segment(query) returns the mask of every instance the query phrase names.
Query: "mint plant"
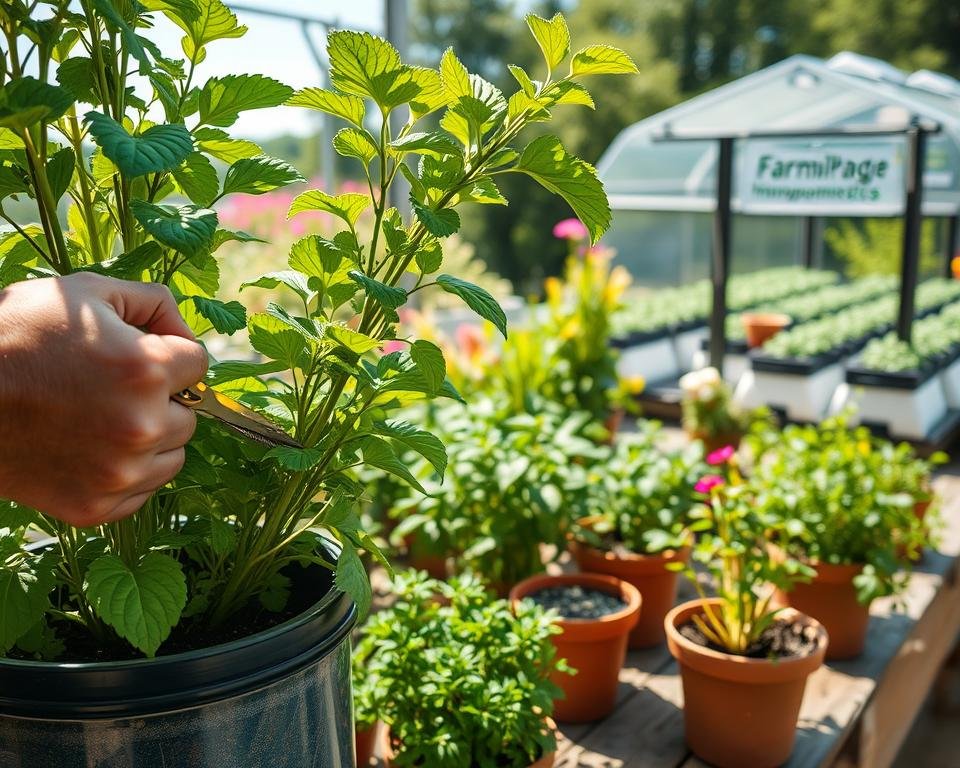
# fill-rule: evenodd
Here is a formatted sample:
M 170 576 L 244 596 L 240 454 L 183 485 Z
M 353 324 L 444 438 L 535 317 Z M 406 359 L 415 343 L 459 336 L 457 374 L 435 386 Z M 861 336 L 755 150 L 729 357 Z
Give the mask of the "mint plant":
M 433 343 L 405 338 L 402 352 L 378 352 L 397 332 L 398 310 L 417 292 L 435 288 L 454 294 L 506 335 L 505 315 L 488 292 L 443 271 L 443 239 L 459 229 L 459 204 L 507 204 L 495 185 L 499 174 L 523 173 L 566 199 L 596 242 L 610 221 L 606 197 L 592 167 L 566 152 L 554 135 L 515 144 L 526 126 L 547 121 L 558 105 L 594 105 L 581 79 L 598 74 L 627 74 L 637 71 L 627 54 L 606 46 L 589 46 L 572 55 L 564 18 L 527 18 L 547 65 L 541 80 L 511 66 L 520 88 L 509 97 L 467 69 L 448 50 L 436 70 L 405 65 L 389 42 L 369 34 L 338 30 L 329 36 L 332 89 L 293 89 L 259 74 L 200 79 L 208 45 L 246 32 L 221 0 L 10 0 L 0 17 L 5 46 L 0 72 L 0 217 L 13 229 L 0 240 L 0 282 L 83 271 L 168 284 L 198 336 L 246 329 L 259 361 L 214 362 L 207 382 L 271 417 L 306 446 L 302 449 L 249 446 L 202 419 L 180 476 L 129 519 L 83 531 L 10 504 L 0 514 L 0 579 L 7 594 L 0 617 L 0 652 L 51 658 L 63 649 L 57 637 L 73 637 L 76 657 L 104 648 L 107 655 L 156 654 L 174 630 L 184 642 L 213 642 L 240 610 L 260 605 L 265 612 L 283 611 L 298 564 L 334 568 L 336 583 L 366 609 L 371 596 L 359 550 L 382 556 L 357 521 L 358 467 L 376 467 L 422 488 L 397 454 L 411 448 L 443 473 L 447 459 L 441 441 L 418 427 L 389 417 L 394 409 L 415 400 L 459 396 L 446 380 L 443 355 Z M 323 210 L 342 222 L 339 234 L 307 237 L 293 244 L 287 267 L 258 277 L 249 286 L 288 291 L 298 311 L 275 304 L 249 318 L 239 301 L 218 301 L 217 250 L 227 241 L 251 237 L 221 228 L 214 205 L 227 194 L 260 194 L 303 179 L 294 169 L 227 132 L 242 111 L 284 104 L 329 112 L 347 124 L 333 139 L 335 150 L 359 163 L 369 194 L 311 190 L 295 198 L 289 215 Z M 182 58 L 162 53 L 148 35 L 157 12 L 183 29 Z M 411 187 L 412 221 L 387 205 L 388 192 L 402 174 Z M 57 538 L 45 551 L 24 548 L 25 533 L 31 526 Z M 38 224 L 22 224 L 11 211 L 32 203 Z M 370 240 L 361 244 L 357 224 L 362 215 L 372 219 Z M 399 109 L 407 119 L 395 135 L 388 118 Z M 342 548 L 336 563 L 321 528 Z M 422 129 L 424 118 L 439 114 L 439 129 Z

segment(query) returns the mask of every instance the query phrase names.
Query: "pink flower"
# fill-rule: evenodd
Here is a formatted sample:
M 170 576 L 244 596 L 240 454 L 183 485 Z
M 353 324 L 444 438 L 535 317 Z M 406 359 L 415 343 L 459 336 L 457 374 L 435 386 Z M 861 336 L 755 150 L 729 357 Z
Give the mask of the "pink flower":
M 718 466 L 727 463 L 735 453 L 735 449 L 733 445 L 727 445 L 708 454 L 705 461 L 712 466 Z
M 577 241 L 583 240 L 587 238 L 588 232 L 586 228 L 578 218 L 569 218 L 561 221 L 556 224 L 553 229 L 553 234 L 556 238 Z
M 722 486 L 724 483 L 724 478 L 718 475 L 706 475 L 697 482 L 694 488 L 698 493 L 705 494 L 709 494 L 714 488 Z
M 400 340 L 388 340 L 382 346 L 382 350 L 384 354 L 389 354 L 393 352 L 400 351 L 406 348 L 406 344 Z

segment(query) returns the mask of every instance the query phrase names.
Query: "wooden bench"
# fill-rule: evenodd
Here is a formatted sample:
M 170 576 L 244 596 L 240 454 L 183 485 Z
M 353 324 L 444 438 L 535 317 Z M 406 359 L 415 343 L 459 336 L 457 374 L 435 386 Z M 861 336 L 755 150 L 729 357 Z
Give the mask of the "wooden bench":
M 788 764 L 791 768 L 838 767 L 885 768 L 891 765 L 960 633 L 960 475 L 942 474 L 934 484 L 942 499 L 946 526 L 939 552 L 928 552 L 915 569 L 898 611 L 890 598 L 874 603 L 866 653 L 856 661 L 830 663 L 809 678 L 801 711 L 795 750 Z M 665 647 L 630 653 L 621 674 L 620 697 L 616 712 L 601 722 L 584 725 L 562 725 L 557 768 L 704 768 L 705 764 L 691 754 L 683 738 L 682 688 L 675 664 Z

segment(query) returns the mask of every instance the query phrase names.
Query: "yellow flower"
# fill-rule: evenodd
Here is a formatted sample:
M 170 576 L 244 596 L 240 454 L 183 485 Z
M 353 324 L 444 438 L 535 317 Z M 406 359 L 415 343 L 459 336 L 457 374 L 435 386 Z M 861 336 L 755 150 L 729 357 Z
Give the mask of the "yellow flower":
M 627 393 L 633 395 L 638 395 L 645 389 L 645 377 L 638 375 L 634 376 L 629 376 L 621 379 L 622 386 Z
M 554 276 L 546 278 L 544 285 L 548 303 L 552 305 L 558 305 L 562 299 L 563 285 L 562 281 Z
M 566 340 L 572 339 L 579 335 L 581 328 L 579 320 L 575 318 L 570 318 L 561 329 L 559 334 L 561 339 Z

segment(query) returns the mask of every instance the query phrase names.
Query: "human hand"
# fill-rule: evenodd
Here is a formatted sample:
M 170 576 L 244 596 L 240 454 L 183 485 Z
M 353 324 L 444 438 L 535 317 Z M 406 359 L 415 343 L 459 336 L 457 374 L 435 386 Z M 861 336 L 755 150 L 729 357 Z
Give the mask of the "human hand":
M 0 292 L 0 495 L 75 525 L 90 526 L 122 518 L 138 510 L 155 490 L 172 479 L 184 464 L 184 447 L 196 428 L 194 412 L 172 401 L 169 396 L 200 381 L 207 370 L 207 356 L 180 315 L 172 295 L 165 286 L 124 281 L 85 273 L 59 278 L 36 279 L 14 284 Z

